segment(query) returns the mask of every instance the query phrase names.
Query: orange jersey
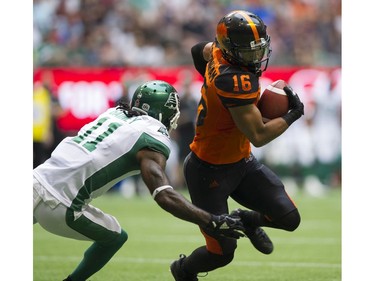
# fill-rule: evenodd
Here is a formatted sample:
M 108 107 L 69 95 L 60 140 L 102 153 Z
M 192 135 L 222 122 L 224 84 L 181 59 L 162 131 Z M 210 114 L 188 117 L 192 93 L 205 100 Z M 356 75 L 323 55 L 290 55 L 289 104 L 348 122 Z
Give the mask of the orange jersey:
M 249 156 L 251 149 L 250 143 L 246 136 L 237 128 L 232 118 L 228 108 L 250 104 L 259 102 L 260 90 L 259 79 L 254 73 L 250 72 L 245 68 L 229 64 L 223 57 L 220 50 L 214 43 L 212 49 L 212 56 L 206 67 L 204 75 L 204 83 L 201 90 L 201 99 L 198 107 L 195 137 L 190 145 L 191 150 L 203 161 L 213 164 L 227 164 L 237 162 L 244 158 Z

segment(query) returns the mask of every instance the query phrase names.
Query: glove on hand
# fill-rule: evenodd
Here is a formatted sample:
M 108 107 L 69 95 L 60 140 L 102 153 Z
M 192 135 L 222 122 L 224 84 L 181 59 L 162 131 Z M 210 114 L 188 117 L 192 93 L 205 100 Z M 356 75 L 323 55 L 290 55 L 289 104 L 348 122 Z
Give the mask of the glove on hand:
M 245 229 L 241 221 L 240 217 L 224 214 L 226 215 L 212 215 L 211 221 L 210 222 L 207 226 L 207 230 L 208 229 L 215 234 L 219 234 L 217 235 L 228 237 L 226 238 L 238 239 L 245 236 L 243 232 Z
M 283 89 L 287 95 L 288 97 L 289 103 L 289 107 L 290 111 L 285 115 L 282 117 L 286 122 L 289 126 L 303 115 L 304 115 L 304 105 L 300 100 L 297 94 L 293 90 L 290 86 L 285 86 Z

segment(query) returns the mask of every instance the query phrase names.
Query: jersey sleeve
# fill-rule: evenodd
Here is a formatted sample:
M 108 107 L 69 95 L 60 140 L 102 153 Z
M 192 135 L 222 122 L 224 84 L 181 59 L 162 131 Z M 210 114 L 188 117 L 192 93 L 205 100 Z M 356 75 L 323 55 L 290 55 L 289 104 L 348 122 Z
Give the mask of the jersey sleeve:
M 195 45 L 191 48 L 191 52 L 195 68 L 204 78 L 207 62 L 203 56 L 203 50 L 207 43 L 208 45 L 209 41 L 204 41 Z
M 143 149 L 146 148 L 151 150 L 156 151 L 164 155 L 168 160 L 171 150 L 171 140 L 168 133 L 166 128 L 160 123 L 154 119 L 148 117 L 148 125 L 143 128 L 143 132 L 141 136 L 138 141 L 139 149 Z
M 147 148 L 154 151 L 158 152 L 162 154 L 168 159 L 170 154 L 170 148 L 166 143 L 165 141 L 163 142 L 160 141 L 160 139 L 156 139 L 152 136 L 148 134 L 143 134 L 142 136 L 143 144 L 144 144 L 143 148 Z
M 219 97 L 223 105 L 228 108 L 250 104 L 252 104 L 256 102 L 258 98 L 260 90 L 259 85 L 259 81 L 257 77 L 251 73 L 247 72 L 225 72 L 225 73 L 218 75 L 215 80 L 215 86 L 217 90 L 218 97 Z

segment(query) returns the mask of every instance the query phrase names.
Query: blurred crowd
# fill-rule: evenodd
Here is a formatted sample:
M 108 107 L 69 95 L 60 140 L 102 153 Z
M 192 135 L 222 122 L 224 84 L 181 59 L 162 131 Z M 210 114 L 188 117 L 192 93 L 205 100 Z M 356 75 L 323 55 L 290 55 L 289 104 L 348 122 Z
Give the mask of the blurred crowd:
M 251 11 L 263 18 L 268 27 L 273 52 L 270 61 L 271 66 L 302 66 L 315 67 L 326 66 L 341 67 L 341 0 L 124 0 L 34 0 L 33 11 L 33 37 L 34 67 L 50 67 L 99 66 L 104 67 L 192 65 L 190 49 L 196 42 L 203 40 L 213 40 L 217 23 L 222 16 L 234 9 L 242 9 Z M 320 85 L 314 95 L 312 110 L 306 114 L 304 121 L 298 122 L 282 137 L 272 142 L 264 148 L 254 150 L 256 156 L 273 168 L 284 180 L 286 186 L 310 190 L 310 194 L 319 195 L 329 186 L 341 186 L 341 86 L 333 89 Z M 42 83 L 34 83 L 34 167 L 45 160 L 64 135 L 56 126 L 56 121 L 62 109 L 52 93 L 56 92 L 51 77 L 44 77 Z M 172 136 L 175 148 L 171 155 L 168 168 L 172 183 L 176 186 L 183 188 L 182 163 L 189 150 L 189 145 L 194 133 L 195 115 L 198 101 L 192 97 L 192 91 L 198 90 L 192 87 L 191 79 L 188 75 L 186 81 L 178 90 L 182 99 L 181 116 L 178 129 Z M 125 181 L 118 188 L 130 196 L 135 192 L 139 194 L 146 190 L 139 178 L 135 177 L 130 181 Z
M 323 65 L 336 66 L 341 64 L 341 0 L 34 0 L 33 11 L 33 26 L 34 62 L 35 66 L 129 66 L 178 65 L 191 64 L 190 49 L 193 44 L 201 40 L 213 40 L 217 23 L 222 16 L 234 9 L 242 9 L 251 11 L 263 18 L 268 27 L 273 51 L 270 63 L 274 65 Z

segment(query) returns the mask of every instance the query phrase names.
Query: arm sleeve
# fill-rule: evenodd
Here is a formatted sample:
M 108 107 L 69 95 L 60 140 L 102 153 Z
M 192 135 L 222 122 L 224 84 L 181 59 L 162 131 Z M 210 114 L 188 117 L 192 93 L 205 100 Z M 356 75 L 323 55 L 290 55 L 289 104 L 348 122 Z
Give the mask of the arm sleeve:
M 211 41 L 204 41 L 195 45 L 191 48 L 191 52 L 194 64 L 195 67 L 198 72 L 204 77 L 207 61 L 204 59 L 203 54 L 203 50 L 206 44 L 207 44 Z

